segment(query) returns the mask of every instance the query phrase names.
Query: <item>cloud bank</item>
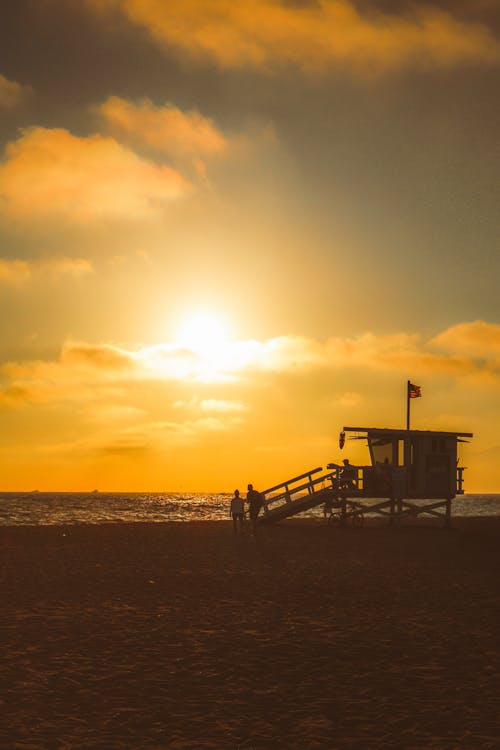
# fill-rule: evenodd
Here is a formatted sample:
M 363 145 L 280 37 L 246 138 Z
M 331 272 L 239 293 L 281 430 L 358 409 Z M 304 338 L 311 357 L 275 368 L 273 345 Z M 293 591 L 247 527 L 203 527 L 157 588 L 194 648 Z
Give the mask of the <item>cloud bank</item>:
M 8 144 L 4 160 L 0 167 L 0 208 L 12 215 L 65 217 L 80 221 L 92 219 L 139 219 L 150 218 L 173 200 L 185 195 L 189 188 L 189 183 L 179 172 L 167 166 L 161 166 L 141 157 L 112 138 L 96 134 L 86 137 L 78 137 L 63 129 L 50 129 L 37 127 L 25 131 L 17 141 Z
M 90 261 L 83 258 L 71 258 L 63 257 L 32 261 L 25 261 L 0 258 L 0 284 L 21 285 L 33 280 L 51 278 L 80 278 L 92 273 L 94 269 Z
M 0 410 L 9 410 L 7 419 L 26 424 L 51 424 L 44 440 L 36 444 L 37 455 L 56 456 L 58 461 L 118 461 L 116 479 L 124 468 L 119 459 L 164 463 L 169 455 L 174 465 L 192 466 L 194 446 L 204 453 L 207 471 L 236 446 L 246 461 L 250 451 L 259 465 L 264 455 L 279 456 L 290 463 L 313 460 L 313 454 L 331 452 L 338 425 L 382 419 L 388 423 L 398 423 L 406 379 L 409 375 L 425 389 L 420 412 L 433 429 L 468 429 L 479 433 L 476 412 L 486 402 L 491 413 L 481 424 L 483 445 L 489 446 L 496 435 L 495 406 L 500 389 L 500 326 L 480 320 L 451 327 L 427 342 L 415 334 L 376 335 L 370 332 L 353 338 L 334 337 L 323 341 L 287 336 L 261 341 L 231 342 L 216 366 L 201 352 L 171 343 L 133 349 L 112 344 L 67 341 L 57 360 L 12 362 L 0 366 Z M 482 344 L 473 348 L 474 335 L 479 330 L 486 332 Z M 447 412 L 442 412 L 443 394 L 447 393 Z M 52 429 L 60 419 L 65 427 Z
M 112 95 L 95 110 L 106 128 L 121 141 L 126 140 L 135 145 L 148 146 L 159 152 L 175 158 L 179 157 L 210 156 L 222 153 L 227 146 L 227 140 L 210 119 L 204 117 L 197 111 L 184 112 L 170 103 L 160 106 L 155 106 L 152 101 L 146 98 L 136 103 Z
M 500 325 L 492 324 L 480 320 L 472 322 L 457 324 L 436 336 L 431 342 L 434 347 L 439 348 L 447 352 L 460 352 L 470 357 L 476 357 L 483 358 L 489 361 L 495 360 L 500 361 Z
M 161 215 L 172 202 L 191 194 L 196 185 L 208 186 L 207 161 L 215 157 L 228 156 L 231 142 L 212 121 L 194 110 L 185 112 L 170 103 L 158 107 L 149 99 L 134 102 L 111 95 L 105 102 L 91 108 L 98 118 L 102 132 L 77 137 L 66 129 L 35 127 L 25 129 L 18 139 L 7 144 L 0 166 L 0 209 L 9 216 L 65 219 L 78 222 L 106 220 L 147 220 Z
M 416 4 L 402 13 L 384 13 L 372 8 L 362 13 L 358 5 L 348 0 L 321 0 L 311 3 L 289 3 L 279 0 L 175 0 L 166 3 L 161 0 L 88 0 L 95 6 L 102 8 L 118 7 L 131 22 L 145 28 L 158 43 L 185 56 L 200 60 L 209 60 L 224 68 L 248 68 L 267 72 L 289 65 L 311 72 L 321 72 L 337 67 L 349 68 L 362 73 L 384 72 L 403 68 L 452 67 L 465 64 L 496 64 L 500 58 L 500 44 L 485 26 L 459 21 L 448 13 L 427 5 Z
M 4 383 L 0 393 L 0 403 L 9 404 L 36 401 L 95 398 L 95 389 L 103 388 L 110 397 L 142 384 L 146 387 L 154 383 L 210 384 L 224 388 L 231 384 L 247 386 L 266 374 L 305 377 L 318 371 L 398 372 L 405 377 L 409 371 L 419 377 L 443 376 L 455 380 L 485 383 L 495 388 L 500 387 L 500 326 L 480 321 L 453 326 L 426 343 L 416 334 L 377 335 L 368 333 L 352 338 L 331 338 L 323 342 L 300 337 L 286 336 L 261 342 L 251 341 L 230 342 L 220 348 L 214 356 L 205 350 L 198 351 L 171 343 L 131 350 L 113 345 L 68 341 L 63 347 L 59 360 L 50 362 L 6 363 L 0 370 Z M 244 402 L 212 397 L 195 403 L 201 411 L 227 412 L 244 410 Z M 359 403 L 362 399 L 362 394 L 347 392 L 346 403 Z M 174 405 L 178 409 L 194 402 L 176 401 Z M 477 330 L 483 331 L 482 341 L 474 337 Z M 443 351 L 434 351 L 439 346 Z

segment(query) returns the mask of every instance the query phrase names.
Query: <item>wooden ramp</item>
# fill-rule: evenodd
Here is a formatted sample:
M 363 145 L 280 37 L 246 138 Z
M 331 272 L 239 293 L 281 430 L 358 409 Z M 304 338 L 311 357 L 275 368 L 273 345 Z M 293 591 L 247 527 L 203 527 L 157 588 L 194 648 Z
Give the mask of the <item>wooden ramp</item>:
M 329 499 L 334 500 L 337 496 L 334 477 L 332 473 L 322 474 L 322 467 L 319 467 L 267 489 L 261 493 L 263 497 L 263 514 L 259 519 L 260 523 L 265 524 L 272 523 L 298 514 L 323 504 Z

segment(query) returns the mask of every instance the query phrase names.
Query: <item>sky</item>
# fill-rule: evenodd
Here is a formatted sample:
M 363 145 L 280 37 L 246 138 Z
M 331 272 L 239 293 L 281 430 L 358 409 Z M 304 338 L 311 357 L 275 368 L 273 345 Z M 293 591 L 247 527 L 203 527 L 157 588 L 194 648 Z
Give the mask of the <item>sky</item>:
M 353 0 L 18 0 L 2 8 L 0 47 L 0 490 L 229 491 L 252 482 L 261 489 L 346 456 L 356 463 L 369 463 L 364 443 L 348 441 L 340 454 L 337 437 L 342 426 L 405 427 L 407 379 L 421 386 L 423 398 L 412 400 L 412 428 L 474 432 L 474 438 L 460 450 L 468 492 L 500 492 L 500 322 L 499 318 L 500 0 L 430 0 L 426 3 Z

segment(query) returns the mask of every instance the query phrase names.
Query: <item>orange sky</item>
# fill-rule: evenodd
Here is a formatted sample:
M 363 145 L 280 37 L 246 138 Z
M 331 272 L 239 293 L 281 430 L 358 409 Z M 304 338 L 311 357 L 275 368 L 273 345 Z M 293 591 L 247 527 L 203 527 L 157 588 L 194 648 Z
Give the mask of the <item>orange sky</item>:
M 500 492 L 500 322 L 498 316 L 498 84 L 500 61 L 500 18 L 496 2 L 433 2 L 415 6 L 328 0 L 316 2 L 244 1 L 87 0 L 81 3 L 21 1 L 5 12 L 0 73 L 0 315 L 3 322 L 0 349 L 1 490 L 139 490 L 229 491 L 252 480 L 260 488 L 340 458 L 337 437 L 342 425 L 401 427 L 405 425 L 405 389 L 408 378 L 422 386 L 423 398 L 412 402 L 412 427 L 475 432 L 471 444 L 462 446 L 467 491 Z M 369 458 L 362 444 L 348 442 L 343 454 L 362 464 Z

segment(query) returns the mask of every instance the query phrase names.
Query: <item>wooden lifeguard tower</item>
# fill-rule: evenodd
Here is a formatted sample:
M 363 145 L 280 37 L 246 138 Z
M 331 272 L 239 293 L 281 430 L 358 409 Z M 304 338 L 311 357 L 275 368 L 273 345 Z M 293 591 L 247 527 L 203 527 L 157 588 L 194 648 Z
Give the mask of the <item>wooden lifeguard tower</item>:
M 420 396 L 420 387 L 408 382 L 407 429 L 393 429 L 369 427 L 343 427 L 338 447 L 343 447 L 347 432 L 351 435 L 351 439 L 366 440 L 370 461 L 365 465 L 352 466 L 346 459 L 343 464 L 329 463 L 326 472 L 320 466 L 265 490 L 263 494 L 263 513 L 261 523 L 271 523 L 303 512 L 320 505 L 336 509 L 341 522 L 347 522 L 348 518 L 358 519 L 369 513 L 388 517 L 390 523 L 399 523 L 405 518 L 426 515 L 443 518 L 448 526 L 451 519 L 451 504 L 454 497 L 463 494 L 463 473 L 466 467 L 459 465 L 458 444 L 472 437 L 472 433 L 409 429 L 409 399 Z
M 457 495 L 463 494 L 463 474 L 465 467 L 459 465 L 458 444 L 472 437 L 472 433 L 354 427 L 343 427 L 343 433 L 354 433 L 354 438 L 366 440 L 371 462 L 369 466 L 353 467 L 355 476 L 350 488 L 353 497 L 360 498 L 365 512 L 388 514 L 392 520 L 400 520 L 405 516 L 417 516 L 423 514 L 439 517 L 444 515 L 447 525 L 451 518 L 451 501 Z M 330 463 L 327 468 L 333 469 L 342 487 L 342 474 L 345 469 Z M 385 498 L 384 502 L 372 503 L 377 498 Z

